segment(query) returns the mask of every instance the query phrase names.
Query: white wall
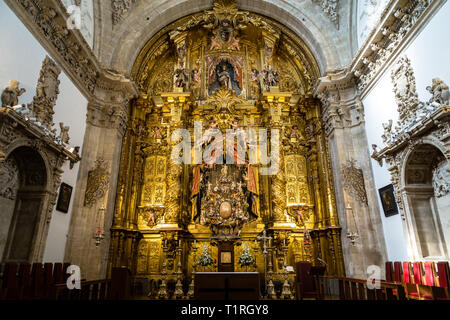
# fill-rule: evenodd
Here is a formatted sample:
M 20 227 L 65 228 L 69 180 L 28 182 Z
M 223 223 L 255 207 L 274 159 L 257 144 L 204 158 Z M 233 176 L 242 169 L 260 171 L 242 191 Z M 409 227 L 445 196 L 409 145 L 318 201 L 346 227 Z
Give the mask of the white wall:
M 448 84 L 450 83 L 450 43 L 448 33 L 450 29 L 450 5 L 448 1 L 436 14 L 430 22 L 404 52 L 410 58 L 415 74 L 417 90 L 421 101 L 426 101 L 430 100 L 430 94 L 426 91 L 426 87 L 431 85 L 432 78 L 438 77 Z M 397 107 L 394 98 L 390 68 L 379 81 L 375 87 L 363 101 L 365 107 L 366 121 L 366 127 L 369 145 L 374 144 L 383 147 L 381 136 L 383 132 L 382 123 L 386 123 L 390 119 L 394 119 L 394 125 L 398 118 Z M 387 218 L 381 213 L 389 260 L 396 261 L 408 259 L 403 233 L 402 224 L 400 215 Z M 373 159 L 375 182 L 378 189 L 390 184 L 390 176 L 385 163 L 382 169 Z M 442 221 L 443 226 L 450 227 L 450 221 Z
M 0 0 L 0 88 L 6 86 L 10 80 L 18 80 L 27 91 L 18 101 L 23 104 L 31 102 L 36 90 L 35 89 L 42 63 L 47 53 L 34 38 L 4 2 Z M 85 127 L 85 120 L 87 101 L 71 82 L 67 76 L 62 72 L 59 78 L 61 82 L 60 91 L 55 109 L 54 122 L 59 131 L 59 122 L 63 122 L 70 127 L 70 146 L 82 146 Z M 64 257 L 65 244 L 72 210 L 70 206 L 68 215 L 54 210 L 50 224 L 48 238 L 44 258 L 44 262 L 61 262 Z M 70 171 L 68 163 L 63 166 L 64 173 L 61 181 L 75 187 L 78 170 L 78 164 Z

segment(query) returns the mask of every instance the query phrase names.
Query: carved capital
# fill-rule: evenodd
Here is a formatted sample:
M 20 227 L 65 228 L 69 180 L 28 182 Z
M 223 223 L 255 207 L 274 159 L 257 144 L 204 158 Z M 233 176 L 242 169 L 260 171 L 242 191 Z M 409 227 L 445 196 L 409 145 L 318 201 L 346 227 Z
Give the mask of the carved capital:
M 128 120 L 129 108 L 130 100 L 138 97 L 138 92 L 134 83 L 120 74 L 116 74 L 106 70 L 98 80 L 95 90 L 95 98 L 90 101 L 88 107 L 87 122 L 95 126 L 114 129 L 117 129 L 120 135 L 123 136 L 125 132 Z
M 320 80 L 314 92 L 315 96 L 320 99 L 324 107 L 322 117 L 324 124 L 326 134 L 329 135 L 334 129 L 354 126 L 358 125 L 364 121 L 364 109 L 357 90 L 354 75 L 347 70 L 332 73 L 319 79 Z

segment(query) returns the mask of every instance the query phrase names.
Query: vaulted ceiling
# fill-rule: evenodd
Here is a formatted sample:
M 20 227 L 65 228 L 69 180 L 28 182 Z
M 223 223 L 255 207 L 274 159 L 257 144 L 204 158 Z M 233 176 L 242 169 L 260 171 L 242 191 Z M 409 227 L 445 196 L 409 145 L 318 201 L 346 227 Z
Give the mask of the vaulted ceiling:
M 109 1 L 99 0 L 94 0 L 94 53 L 103 65 L 107 68 L 129 76 L 134 62 L 140 51 L 152 36 L 167 25 L 185 16 L 212 8 L 214 0 L 113 0 Z M 283 24 L 297 34 L 308 46 L 318 62 L 321 74 L 334 70 L 343 68 L 349 65 L 357 48 L 357 35 L 353 27 L 356 23 L 356 0 L 237 0 L 239 9 L 249 11 L 269 17 Z

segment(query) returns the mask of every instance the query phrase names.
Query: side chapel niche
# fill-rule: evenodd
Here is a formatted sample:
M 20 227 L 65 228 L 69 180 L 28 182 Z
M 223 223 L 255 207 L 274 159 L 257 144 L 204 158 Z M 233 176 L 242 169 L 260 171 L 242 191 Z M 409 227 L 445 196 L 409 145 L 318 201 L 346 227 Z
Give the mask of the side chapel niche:
M 36 88 L 36 93 L 31 103 L 25 105 L 19 104 L 19 98 L 25 91 L 17 80 L 11 80 L 9 85 L 3 91 L 1 96 L 0 121 L 0 258 L 1 262 L 42 262 L 49 227 L 61 182 L 62 168 L 65 162 L 69 160 L 71 169 L 80 159 L 78 153 L 79 147 L 70 147 L 69 127 L 59 122 L 60 131 L 58 136 L 53 119 L 54 110 L 59 92 L 59 82 L 58 78 L 61 71 L 60 67 L 47 56 L 43 61 Z
M 395 198 L 402 219 L 406 246 L 410 260 L 448 260 L 449 256 L 450 235 L 444 223 L 449 219 L 450 197 L 450 172 L 449 168 L 450 146 L 450 137 L 449 88 L 440 78 L 433 78 L 430 86 L 425 89 L 432 95 L 428 101 L 420 101 L 416 89 L 415 75 L 408 57 L 403 55 L 395 64 L 391 76 L 396 100 L 398 107 L 399 119 L 394 127 L 392 120 L 383 125 L 384 129 L 383 140 L 385 147 L 374 152 L 373 156 L 382 166 L 384 158 L 388 164 L 394 189 Z
M 133 105 L 128 130 L 124 140 L 113 229 L 110 267 L 127 265 L 139 276 L 158 278 L 163 268 L 170 274 L 177 270 L 176 248 L 181 246 L 183 272 L 192 273 L 194 239 L 199 254 L 206 245 L 217 265 L 202 268 L 206 272 L 220 270 L 221 254 L 225 247 L 232 251 L 229 271 L 242 271 L 238 259 L 244 247 L 253 249 L 256 243 L 257 268 L 252 270 L 264 271 L 264 261 L 258 237 L 265 230 L 267 235 L 272 237 L 274 271 L 281 271 L 283 262 L 283 244 L 287 246 L 288 265 L 307 260 L 315 264 L 327 261 L 329 274 L 343 274 L 342 253 L 327 146 L 320 118 L 322 105 L 310 95 L 319 74 L 318 66 L 307 46 L 287 28 L 267 18 L 248 12 L 240 11 L 233 1 L 216 1 L 213 9 L 183 18 L 161 30 L 142 49 L 134 65 L 132 76 L 142 93 Z M 274 175 L 263 175 L 260 170 L 269 166 L 260 161 L 250 163 L 263 137 L 258 129 L 268 129 L 266 154 L 277 151 L 271 146 L 271 129 L 279 129 L 279 168 Z M 189 129 L 192 164 L 175 164 L 171 159 L 172 149 L 182 139 L 172 134 L 177 129 Z M 196 147 L 203 153 L 207 147 L 222 144 L 222 152 L 213 152 L 210 158 L 197 163 L 194 155 Z M 225 138 L 227 130 L 238 141 L 245 141 L 247 145 L 227 144 Z M 202 124 L 201 139 L 194 139 L 197 122 Z M 232 165 L 210 164 L 218 159 L 235 161 Z M 257 135 L 251 138 L 246 129 L 254 129 Z M 215 136 L 219 132 L 223 134 L 223 140 Z M 162 253 L 165 245 L 168 254 Z

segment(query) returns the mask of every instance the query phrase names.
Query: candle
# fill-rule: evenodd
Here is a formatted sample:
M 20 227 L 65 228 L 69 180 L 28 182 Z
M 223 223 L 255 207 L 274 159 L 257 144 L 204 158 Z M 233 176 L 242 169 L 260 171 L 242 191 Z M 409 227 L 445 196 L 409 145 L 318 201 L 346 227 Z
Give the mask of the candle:
M 283 239 L 283 245 L 286 246 L 286 239 Z
M 196 240 L 194 240 L 194 247 L 196 247 Z
M 167 247 L 167 238 L 164 243 L 164 247 Z

